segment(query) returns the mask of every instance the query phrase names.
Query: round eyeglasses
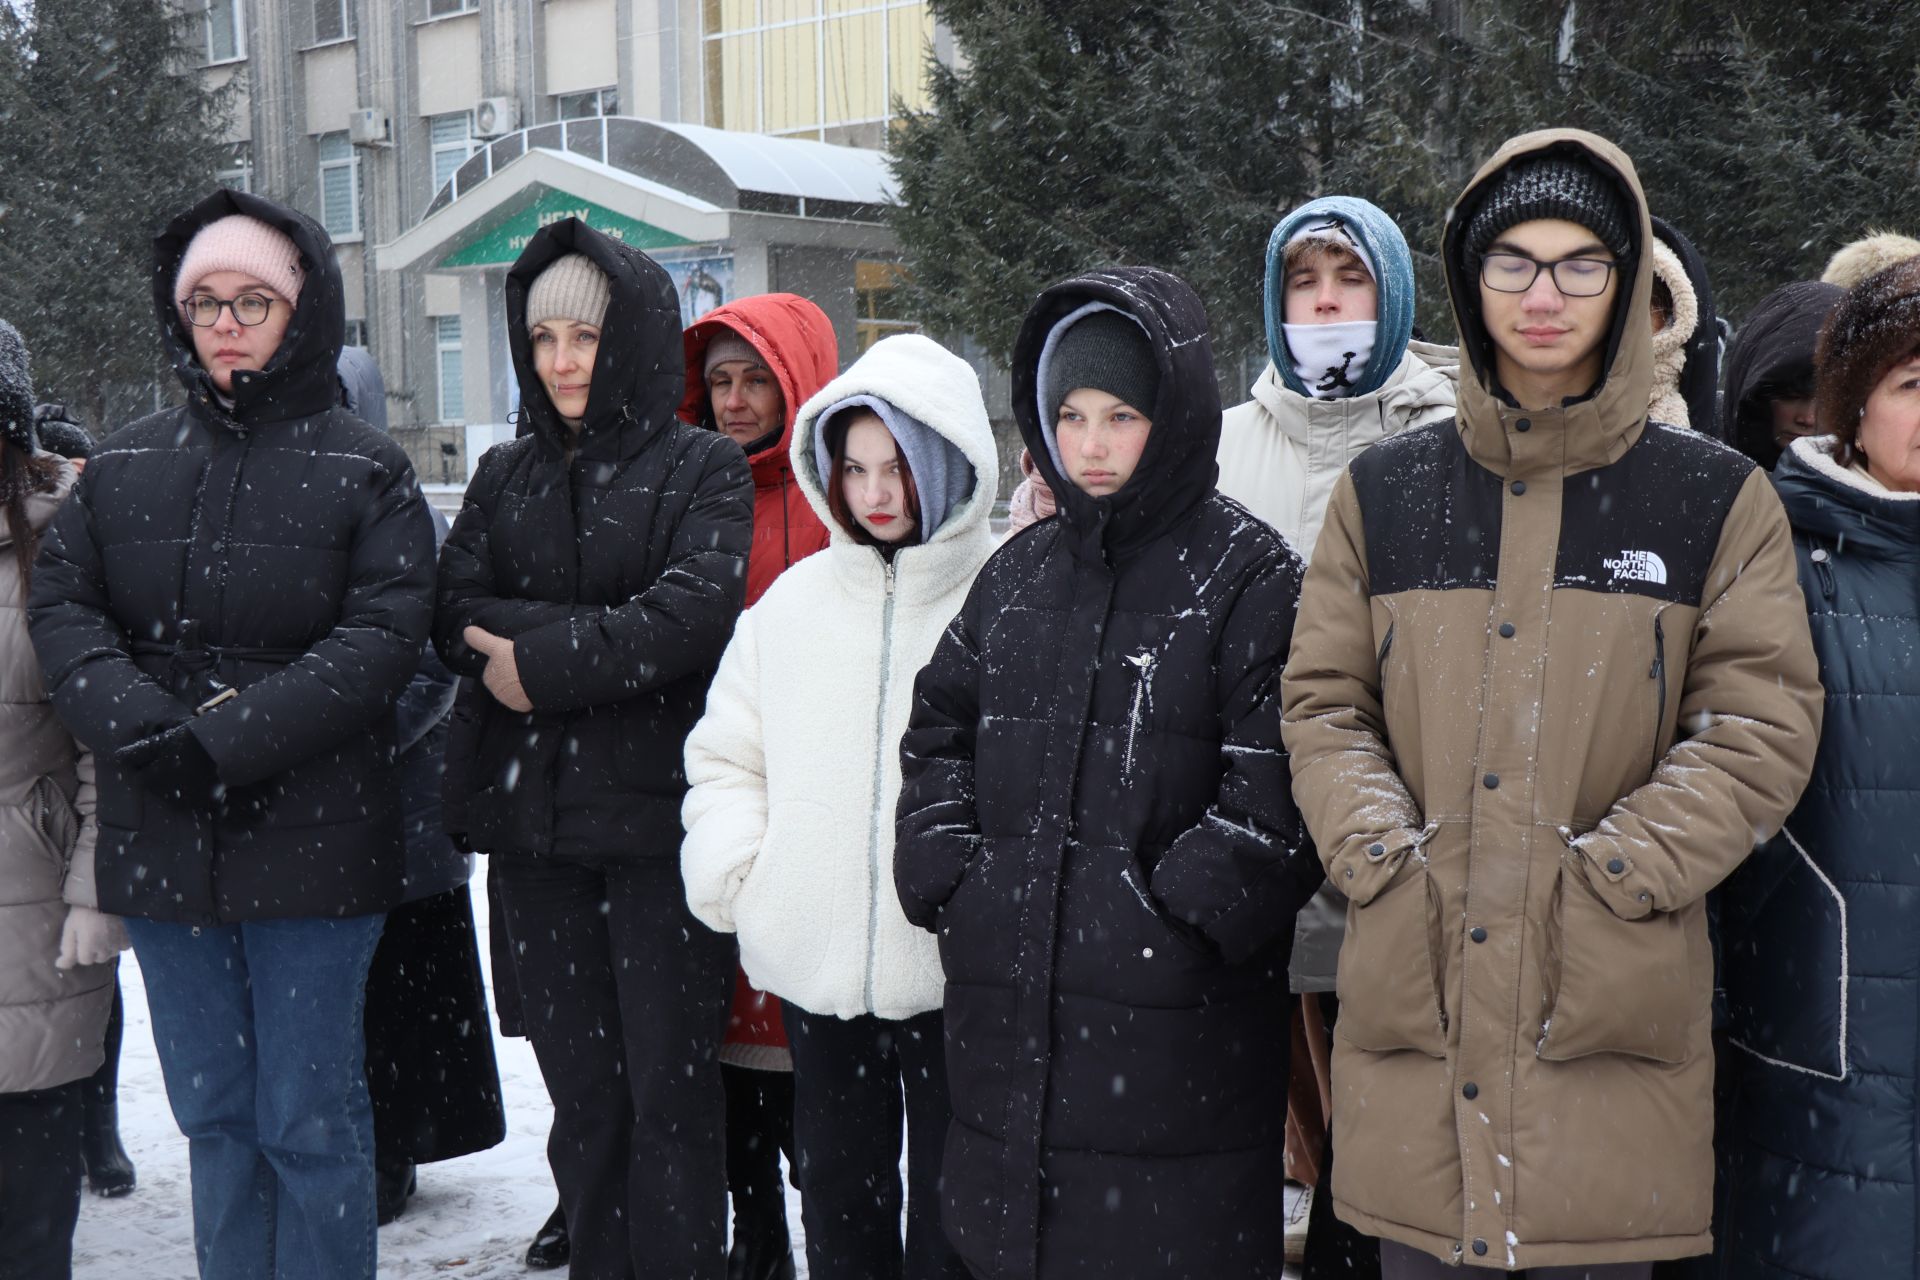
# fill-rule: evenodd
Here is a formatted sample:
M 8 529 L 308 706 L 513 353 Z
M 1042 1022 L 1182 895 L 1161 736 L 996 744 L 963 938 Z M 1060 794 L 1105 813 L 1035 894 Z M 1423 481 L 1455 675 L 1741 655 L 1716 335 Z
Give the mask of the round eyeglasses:
M 1495 291 L 1518 294 L 1527 292 L 1543 270 L 1549 271 L 1555 286 L 1563 295 L 1570 297 L 1593 297 L 1605 292 L 1612 272 L 1620 265 L 1615 261 L 1582 257 L 1573 257 L 1550 262 L 1543 262 L 1522 254 L 1499 252 L 1482 255 L 1480 277 L 1482 282 Z
M 229 309 L 239 325 L 250 327 L 259 325 L 267 319 L 275 299 L 259 293 L 244 293 L 232 299 L 222 299 L 206 294 L 195 294 L 181 303 L 182 312 L 189 323 L 196 327 L 210 327 L 216 324 L 223 309 Z

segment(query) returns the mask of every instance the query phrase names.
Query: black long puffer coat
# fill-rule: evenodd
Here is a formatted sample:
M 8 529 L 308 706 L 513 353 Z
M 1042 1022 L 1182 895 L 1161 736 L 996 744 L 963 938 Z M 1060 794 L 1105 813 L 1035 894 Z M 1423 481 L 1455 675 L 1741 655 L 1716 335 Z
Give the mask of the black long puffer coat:
M 516 665 L 533 713 L 517 714 L 480 689 L 456 711 L 456 739 L 448 751 L 449 778 L 451 823 L 478 852 L 677 859 L 685 778 L 681 753 L 743 602 L 753 511 L 752 478 L 743 452 L 723 435 L 681 423 L 675 413 L 684 389 L 679 302 L 670 277 L 647 256 L 570 218 L 536 232 L 506 279 L 508 336 L 530 430 L 483 457 L 441 555 L 434 642 L 450 668 L 480 678 L 486 662 L 461 639 L 468 624 L 514 640 Z M 574 252 L 584 254 L 609 275 L 611 293 L 576 451 L 536 372 L 525 320 L 527 291 L 547 265 Z
M 433 530 L 407 455 L 390 439 L 337 405 L 336 365 L 345 329 L 341 280 L 327 234 L 308 217 L 247 193 L 219 191 L 171 222 L 155 240 L 154 299 L 165 344 L 189 401 L 120 429 L 95 455 L 44 542 L 32 584 L 31 627 L 59 716 L 96 755 L 99 775 L 97 878 L 103 911 L 190 924 L 383 912 L 400 900 L 403 869 L 401 818 L 393 777 L 395 700 L 415 669 L 431 611 Z M 261 371 L 235 373 L 232 410 L 222 407 L 172 296 L 179 263 L 194 234 L 207 223 L 236 212 L 264 220 L 289 236 L 301 252 L 306 279 L 282 344 Z M 113 759 L 115 750 L 187 721 L 228 789 L 220 801 L 193 808 L 149 791 Z M 239 689 L 238 697 L 194 719 L 213 678 Z
M 944 1158 L 944 1226 L 975 1276 L 1280 1276 L 1282 1263 L 1283 1134 L 1289 1043 L 1287 964 L 1294 915 L 1322 878 L 1294 806 L 1280 732 L 1279 674 L 1288 649 L 1303 567 L 1275 531 L 1214 490 L 1220 411 L 1203 308 L 1184 282 L 1152 269 L 1099 270 L 1045 291 L 1028 317 L 1014 355 L 1014 408 L 1027 446 L 1059 499 L 1059 516 L 1028 528 L 991 558 L 919 680 L 903 751 L 895 882 L 909 920 L 937 931 L 947 982 L 944 1008 L 954 1119 Z M 1136 478 L 1114 498 L 1094 499 L 1073 488 L 1053 461 L 1037 410 L 1038 364 L 1049 333 L 1091 303 L 1136 317 L 1158 355 L 1161 386 Z
M 1821 441 L 1801 440 L 1784 453 L 1773 475 L 1790 520 L 1825 697 L 1825 719 L 1812 779 L 1783 831 L 1728 880 L 1721 899 L 1722 979 L 1729 1007 L 1718 1125 L 1720 1175 L 1714 1265 L 1691 1272 L 1744 1280 L 1914 1280 L 1920 1276 L 1920 928 L 1920 866 L 1915 833 L 1920 830 L 1920 738 L 1920 497 L 1874 492 L 1827 457 Z

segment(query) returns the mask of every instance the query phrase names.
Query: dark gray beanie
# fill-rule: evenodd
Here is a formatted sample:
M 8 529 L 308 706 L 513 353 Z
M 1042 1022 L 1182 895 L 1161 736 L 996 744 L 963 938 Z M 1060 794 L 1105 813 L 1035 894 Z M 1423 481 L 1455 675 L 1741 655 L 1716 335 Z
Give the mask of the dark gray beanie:
M 1634 249 L 1633 213 L 1613 180 L 1590 164 L 1566 155 L 1551 155 L 1517 161 L 1502 171 L 1472 216 L 1464 244 L 1467 253 L 1476 260 L 1501 233 L 1521 223 L 1541 219 L 1560 219 L 1586 226 L 1618 259 L 1627 259 Z
M 0 439 L 31 452 L 34 446 L 34 400 L 27 351 L 23 338 L 11 324 L 0 320 Z
M 1155 354 L 1144 330 L 1131 317 L 1114 310 L 1098 310 L 1082 317 L 1056 338 L 1042 374 L 1049 419 L 1057 418 L 1059 407 L 1073 390 L 1084 387 L 1105 391 L 1150 417 L 1153 412 L 1160 379 Z

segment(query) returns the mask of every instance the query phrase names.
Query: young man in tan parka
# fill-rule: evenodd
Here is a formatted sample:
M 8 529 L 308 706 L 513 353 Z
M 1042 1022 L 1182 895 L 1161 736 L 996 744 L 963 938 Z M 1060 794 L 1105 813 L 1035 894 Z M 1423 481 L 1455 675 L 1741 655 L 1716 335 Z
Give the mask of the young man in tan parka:
M 1764 472 L 1704 436 L 1647 422 L 1651 372 L 1649 214 L 1631 162 L 1605 139 L 1565 129 L 1516 137 L 1481 169 L 1449 217 L 1443 251 L 1464 356 L 1457 419 L 1397 434 L 1358 457 L 1338 483 L 1305 584 L 1285 682 L 1285 731 L 1298 800 L 1331 879 L 1350 900 L 1334 1058 L 1335 1208 L 1342 1219 L 1380 1238 L 1386 1280 L 1439 1275 L 1446 1264 L 1605 1280 L 1646 1277 L 1651 1261 L 1707 1251 L 1712 1197 L 1711 957 L 1703 897 L 1784 819 L 1806 783 L 1819 730 L 1820 694 L 1786 519 Z

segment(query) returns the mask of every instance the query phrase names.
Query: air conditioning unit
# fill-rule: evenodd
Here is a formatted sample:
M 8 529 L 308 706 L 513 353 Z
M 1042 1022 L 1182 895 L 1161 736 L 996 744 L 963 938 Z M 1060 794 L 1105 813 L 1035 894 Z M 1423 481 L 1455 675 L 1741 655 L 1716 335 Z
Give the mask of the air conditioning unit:
M 387 115 L 376 107 L 358 107 L 349 114 L 349 131 L 350 143 L 360 146 L 383 146 L 389 140 L 389 124 Z
M 479 100 L 473 109 L 474 135 L 483 138 L 498 137 L 515 131 L 518 126 L 518 103 L 513 97 L 491 97 Z

